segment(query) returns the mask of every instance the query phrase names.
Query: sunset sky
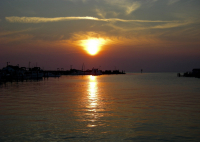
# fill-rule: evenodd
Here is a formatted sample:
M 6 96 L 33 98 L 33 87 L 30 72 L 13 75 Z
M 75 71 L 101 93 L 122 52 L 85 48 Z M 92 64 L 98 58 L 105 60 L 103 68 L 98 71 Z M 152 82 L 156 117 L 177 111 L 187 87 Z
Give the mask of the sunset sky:
M 71 65 L 77 69 L 81 69 L 83 62 L 86 69 L 91 69 L 92 67 L 99 68 L 103 70 L 109 69 L 111 70 L 115 69 L 138 72 L 142 69 L 147 72 L 159 72 L 170 71 L 179 72 L 190 71 L 194 68 L 200 68 L 200 0 L 0 0 L 0 68 L 5 67 L 7 62 L 12 65 L 16 65 L 28 67 L 29 61 L 31 62 L 31 66 L 39 66 L 43 69 L 50 69 L 55 70 L 58 68 L 64 68 L 64 70 L 69 70 Z M 88 50 L 93 47 L 96 48 L 91 54 Z

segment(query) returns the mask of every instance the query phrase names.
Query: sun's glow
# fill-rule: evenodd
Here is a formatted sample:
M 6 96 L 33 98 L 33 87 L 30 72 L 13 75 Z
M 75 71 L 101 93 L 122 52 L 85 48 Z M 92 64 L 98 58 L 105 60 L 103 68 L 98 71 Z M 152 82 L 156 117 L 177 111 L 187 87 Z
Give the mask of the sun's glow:
M 87 52 L 88 54 L 92 55 L 96 55 L 101 49 L 102 45 L 106 44 L 105 43 L 105 40 L 101 38 L 90 38 L 92 39 L 82 40 L 81 39 L 81 44 Z

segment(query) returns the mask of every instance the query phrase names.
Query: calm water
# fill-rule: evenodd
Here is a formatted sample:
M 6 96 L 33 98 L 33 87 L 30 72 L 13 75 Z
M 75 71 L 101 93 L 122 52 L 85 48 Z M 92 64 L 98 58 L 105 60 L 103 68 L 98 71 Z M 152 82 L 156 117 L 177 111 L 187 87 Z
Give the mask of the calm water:
M 50 78 L 39 81 L 9 82 L 0 85 L 0 141 L 200 141 L 200 79 L 194 78 L 180 78 L 176 77 L 176 73 L 149 73 L 144 74 L 130 73 L 125 75 L 80 76 L 63 76 L 59 78 Z

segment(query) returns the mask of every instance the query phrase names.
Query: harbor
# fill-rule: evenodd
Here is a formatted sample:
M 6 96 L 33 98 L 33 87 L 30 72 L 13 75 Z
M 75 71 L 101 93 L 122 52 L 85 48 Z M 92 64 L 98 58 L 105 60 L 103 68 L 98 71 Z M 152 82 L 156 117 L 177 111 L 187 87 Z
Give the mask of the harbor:
M 39 67 L 32 67 L 34 68 L 27 67 L 29 68 L 16 66 L 11 65 L 7 65 L 7 66 L 2 68 L 0 71 L 0 81 L 2 82 L 6 81 L 23 80 L 40 79 L 51 77 L 59 77 L 62 75 L 94 75 L 92 76 L 101 75 L 113 75 L 122 74 L 126 74 L 125 71 L 113 70 L 107 70 L 103 71 L 96 68 L 92 68 L 91 70 L 87 69 L 88 70 L 80 70 L 76 69 L 64 70 L 43 70 Z

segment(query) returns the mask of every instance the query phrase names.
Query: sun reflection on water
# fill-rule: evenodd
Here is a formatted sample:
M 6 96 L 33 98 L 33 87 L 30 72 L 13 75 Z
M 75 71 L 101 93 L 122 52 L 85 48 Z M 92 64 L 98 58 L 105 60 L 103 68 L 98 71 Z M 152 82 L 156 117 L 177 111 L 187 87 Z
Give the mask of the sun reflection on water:
M 98 90 L 96 79 L 96 76 L 89 76 L 90 81 L 89 84 L 88 88 L 88 92 L 89 96 L 88 94 L 89 106 L 90 110 L 91 108 L 96 108 L 97 104 L 98 96 L 97 98 Z M 96 111 L 97 110 L 93 109 L 92 111 Z
M 92 124 L 88 124 L 87 127 L 94 127 L 98 126 L 94 123 L 97 121 L 98 117 L 99 117 L 97 112 L 98 100 L 98 90 L 96 76 L 89 76 L 88 92 L 88 106 L 87 106 L 89 113 L 88 112 L 89 118 L 90 120 L 88 121 Z

